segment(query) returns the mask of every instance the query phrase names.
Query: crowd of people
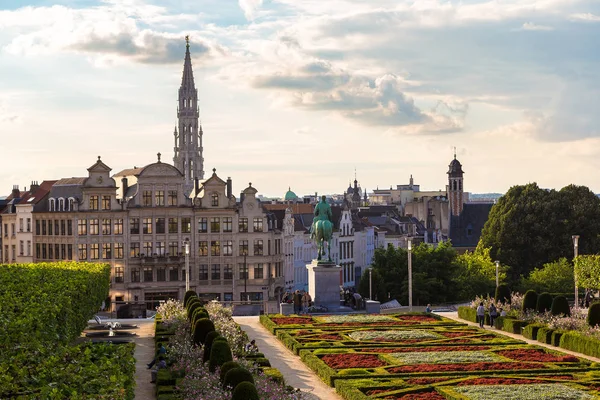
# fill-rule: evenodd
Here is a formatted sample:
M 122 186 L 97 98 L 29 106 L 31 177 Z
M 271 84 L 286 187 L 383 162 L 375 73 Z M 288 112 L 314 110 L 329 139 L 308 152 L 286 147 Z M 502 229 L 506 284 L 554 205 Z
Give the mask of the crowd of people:
M 499 316 L 503 317 L 507 315 L 505 311 L 501 308 L 498 309 L 494 304 L 491 304 L 488 311 L 489 313 L 490 327 L 494 327 L 494 320 Z M 485 320 L 485 316 L 486 310 L 482 301 L 477 308 L 476 313 L 478 322 L 480 327 L 484 329 Z
M 294 307 L 294 313 L 299 314 L 303 313 L 306 314 L 308 313 L 308 309 L 313 305 L 313 301 L 311 295 L 306 291 L 297 290 L 292 293 L 288 291 L 285 292 L 282 298 L 281 303 L 293 303 Z

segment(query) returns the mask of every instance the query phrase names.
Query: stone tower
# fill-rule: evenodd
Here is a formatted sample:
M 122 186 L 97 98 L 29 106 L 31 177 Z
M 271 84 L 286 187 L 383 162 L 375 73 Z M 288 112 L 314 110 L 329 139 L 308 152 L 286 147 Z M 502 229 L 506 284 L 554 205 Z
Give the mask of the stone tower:
M 195 179 L 203 179 L 204 175 L 202 150 L 203 152 L 202 141 L 203 132 L 199 120 L 199 112 L 197 90 L 195 86 L 190 53 L 189 37 L 186 35 L 186 50 L 181 85 L 179 89 L 177 117 L 179 125 L 175 127 L 174 135 L 175 139 L 174 156 L 173 160 L 175 167 L 179 169 L 185 176 L 185 189 L 187 195 L 193 190 Z
M 456 158 L 456 152 L 454 158 L 449 165 L 448 176 L 448 194 L 451 216 L 458 216 L 462 213 L 463 207 L 463 172 L 461 163 Z

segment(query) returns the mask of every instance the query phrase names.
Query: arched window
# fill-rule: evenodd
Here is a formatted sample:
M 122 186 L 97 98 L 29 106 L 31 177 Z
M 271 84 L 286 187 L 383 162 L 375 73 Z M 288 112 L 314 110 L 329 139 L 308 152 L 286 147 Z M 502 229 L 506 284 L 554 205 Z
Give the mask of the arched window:
M 211 205 L 214 206 L 218 206 L 219 204 L 219 198 L 218 193 L 214 192 L 216 193 L 212 193 L 211 198 Z
M 187 107 L 187 99 L 183 99 L 183 106 L 184 108 Z
M 68 211 L 73 211 L 74 203 L 74 197 L 73 199 L 72 197 L 68 199 Z
M 193 100 L 191 97 L 189 100 L 189 104 L 188 102 L 190 108 L 194 107 L 193 106 Z
M 461 192 L 463 188 L 462 187 L 462 181 L 459 181 L 458 185 L 459 183 L 459 189 Z
M 50 198 L 49 201 L 49 211 L 56 211 L 55 208 L 55 200 L 54 198 Z
M 58 211 L 65 211 L 65 199 L 63 198 L 59 198 L 58 207 Z
M 191 123 L 189 126 L 190 137 L 191 135 L 191 134 L 193 131 L 193 126 Z

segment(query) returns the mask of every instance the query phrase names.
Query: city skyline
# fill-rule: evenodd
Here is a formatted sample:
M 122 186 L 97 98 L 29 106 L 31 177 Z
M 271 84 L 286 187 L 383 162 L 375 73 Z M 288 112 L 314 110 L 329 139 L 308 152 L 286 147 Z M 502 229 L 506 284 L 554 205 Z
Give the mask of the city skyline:
M 177 100 L 185 51 L 184 36 L 189 34 L 204 140 L 205 172 L 216 168 L 219 177 L 231 176 L 236 195 L 251 182 L 265 197 L 282 196 L 289 187 L 299 195 L 317 192 L 341 193 L 355 176 L 367 191 L 407 183 L 411 174 L 423 190 L 444 190 L 454 146 L 465 171 L 465 192 L 505 192 L 510 186 L 536 181 L 542 187 L 560 188 L 573 182 L 600 192 L 595 178 L 600 154 L 599 118 L 593 106 L 600 93 L 596 50 L 599 40 L 600 6 L 581 1 L 433 2 L 374 1 L 367 4 L 345 0 L 304 2 L 248 0 L 226 3 L 210 0 L 178 8 L 175 1 L 112 0 L 30 1 L 24 7 L 22 1 L 7 0 L 0 11 L 0 130 L 3 134 L 0 195 L 8 195 L 13 184 L 29 186 L 30 182 L 84 175 L 99 155 L 114 172 L 155 162 L 160 151 L 163 161 L 172 163 Z

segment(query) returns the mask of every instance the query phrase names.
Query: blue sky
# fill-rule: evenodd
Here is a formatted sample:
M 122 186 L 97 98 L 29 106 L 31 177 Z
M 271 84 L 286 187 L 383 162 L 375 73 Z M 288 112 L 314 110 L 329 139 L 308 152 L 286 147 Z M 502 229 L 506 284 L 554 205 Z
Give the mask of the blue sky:
M 513 185 L 536 181 L 543 187 L 558 187 L 576 182 L 600 192 L 597 174 L 600 164 L 600 113 L 596 110 L 600 95 L 600 3 L 591 1 L 557 0 L 451 1 L 353 0 L 210 0 L 190 2 L 171 0 L 39 1 L 3 0 L 0 4 L 0 129 L 3 141 L 0 151 L 0 193 L 8 194 L 13 184 L 29 186 L 31 181 L 83 175 L 99 154 L 114 171 L 155 162 L 157 152 L 163 153 L 163 161 L 172 159 L 177 94 L 185 49 L 184 35 L 189 34 L 204 134 L 205 169 L 233 179 L 235 193 L 251 182 L 265 195 L 282 195 L 290 185 L 296 193 L 341 192 L 357 170 L 358 181 L 369 190 L 406 183 L 411 173 L 423 189 L 443 189 L 454 146 L 465 169 L 465 190 L 476 192 L 503 192 Z

